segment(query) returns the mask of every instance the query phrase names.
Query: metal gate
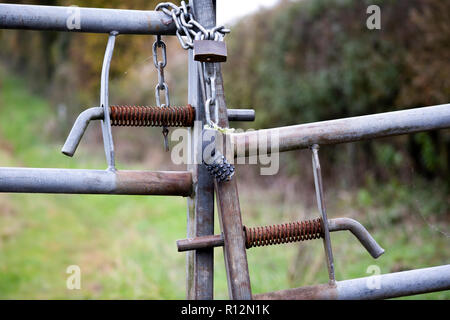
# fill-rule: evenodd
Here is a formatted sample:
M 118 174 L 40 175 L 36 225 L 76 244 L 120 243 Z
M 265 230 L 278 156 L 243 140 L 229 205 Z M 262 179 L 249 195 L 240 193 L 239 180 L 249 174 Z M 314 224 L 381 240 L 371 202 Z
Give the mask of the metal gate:
M 161 4 L 158 11 L 145 11 L 86 8 L 79 8 L 81 24 L 79 29 L 70 29 L 66 22 L 71 11 L 66 7 L 0 4 L 0 28 L 9 29 L 42 30 L 109 34 L 102 70 L 100 106 L 86 110 L 77 120 L 62 150 L 68 157 L 73 155 L 90 121 L 100 119 L 108 168 L 104 170 L 44 169 L 30 168 L 0 168 L 0 192 L 11 193 L 115 194 L 180 196 L 187 197 L 188 217 L 187 239 L 178 241 L 178 251 L 187 251 L 186 272 L 186 299 L 213 299 L 213 247 L 223 247 L 230 299 L 382 299 L 450 289 L 450 265 L 380 275 L 381 289 L 371 289 L 366 286 L 367 278 L 339 281 L 335 281 L 330 232 L 346 230 L 351 231 L 375 259 L 385 252 L 359 222 L 348 218 L 328 219 L 324 201 L 319 152 L 319 146 L 357 141 L 430 130 L 450 128 L 450 104 L 440 105 L 386 113 L 255 131 L 248 133 L 229 133 L 229 120 L 250 121 L 254 119 L 254 110 L 229 110 L 226 105 L 219 62 L 206 62 L 202 68 L 191 42 L 210 37 L 210 41 L 220 41 L 225 29 L 216 26 L 214 0 L 191 0 L 188 6 L 183 1 L 181 7 L 166 3 Z M 259 135 L 276 135 L 279 139 L 278 152 L 307 148 L 311 149 L 318 206 L 321 215 L 318 219 L 265 227 L 249 228 L 242 225 L 238 193 L 234 171 L 224 158 L 215 167 L 192 161 L 184 172 L 117 171 L 115 167 L 113 138 L 111 132 L 111 125 L 148 126 L 180 126 L 188 128 L 190 135 L 190 159 L 202 158 L 204 147 L 202 137 L 203 127 L 211 123 L 210 103 L 215 107 L 215 124 L 224 134 L 217 134 L 216 139 L 221 145 L 220 154 L 233 157 L 239 155 L 246 157 L 258 154 L 260 146 L 257 141 Z M 188 55 L 188 105 L 181 107 L 169 107 L 168 94 L 165 105 L 143 108 L 110 106 L 108 96 L 109 69 L 116 39 L 119 34 L 141 34 L 157 36 L 156 48 L 165 47 L 159 37 L 163 35 L 177 36 Z M 329 275 L 329 284 L 256 295 L 252 295 L 247 260 L 246 250 L 253 247 L 314 239 L 323 239 Z M 166 90 L 163 71 L 165 56 L 162 62 L 155 61 L 159 78 L 156 93 L 159 100 L 159 92 Z M 216 195 L 221 234 L 214 236 L 214 194 Z M 216 169 L 226 173 L 221 180 Z

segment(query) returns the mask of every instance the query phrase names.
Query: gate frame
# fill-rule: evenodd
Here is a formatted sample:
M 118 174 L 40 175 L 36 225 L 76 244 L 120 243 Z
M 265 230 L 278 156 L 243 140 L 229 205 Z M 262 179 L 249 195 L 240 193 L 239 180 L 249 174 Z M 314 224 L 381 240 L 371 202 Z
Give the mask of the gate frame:
M 381 279 L 387 284 L 383 290 L 372 292 L 363 286 L 367 278 L 339 281 L 325 285 L 286 290 L 278 292 L 252 296 L 236 180 L 219 183 L 210 176 L 204 165 L 190 164 L 187 171 L 176 172 L 116 171 L 114 167 L 103 170 L 41 169 L 33 168 L 0 168 L 0 192 L 37 193 L 173 195 L 187 197 L 187 237 L 192 238 L 214 235 L 214 190 L 216 194 L 219 220 L 223 234 L 223 247 L 230 299 L 270 299 L 274 298 L 343 299 L 381 299 L 450 289 L 450 265 L 381 275 Z M 252 144 L 261 132 L 280 135 L 280 152 L 311 147 L 317 145 L 343 143 L 422 131 L 450 128 L 450 104 L 427 107 L 373 115 L 255 131 L 251 133 L 231 134 L 232 145 L 224 145 L 228 151 L 245 150 L 245 156 L 259 153 L 258 147 L 253 149 Z M 57 31 L 103 33 L 112 34 L 174 35 L 176 30 L 174 21 L 161 12 L 153 11 L 63 7 L 6 4 L 0 4 L 0 29 L 47 30 Z M 214 265 L 214 247 L 188 251 L 186 261 L 186 299 L 213 299 Z M 196 108 L 197 127 L 189 128 L 189 163 L 200 163 L 192 160 L 201 158 L 202 147 L 199 126 L 205 124 L 204 107 L 199 73 L 192 50 L 188 50 L 188 102 Z M 190 0 L 197 21 L 208 28 L 216 26 L 216 0 Z M 221 70 L 219 64 L 216 87 L 219 110 L 219 126 L 228 127 L 229 111 L 226 106 Z M 81 29 L 68 29 L 67 20 L 73 9 L 78 11 L 82 17 Z

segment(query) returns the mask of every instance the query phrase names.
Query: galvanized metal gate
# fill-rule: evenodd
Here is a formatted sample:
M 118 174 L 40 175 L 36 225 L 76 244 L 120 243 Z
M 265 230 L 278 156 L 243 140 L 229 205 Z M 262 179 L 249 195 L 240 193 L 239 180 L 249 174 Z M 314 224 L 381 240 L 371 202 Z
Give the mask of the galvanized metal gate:
M 222 182 L 215 180 L 204 164 L 190 164 L 185 172 L 119 171 L 115 169 L 113 140 L 110 125 L 159 126 L 182 126 L 190 128 L 190 159 L 201 157 L 203 148 L 201 132 L 206 120 L 204 101 L 205 96 L 198 62 L 194 60 L 193 50 L 189 48 L 189 88 L 187 106 L 162 110 L 158 108 L 125 108 L 110 106 L 108 99 L 109 69 L 117 34 L 175 35 L 179 36 L 177 22 L 162 11 L 148 11 L 80 8 L 81 28 L 73 30 L 67 27 L 68 8 L 26 5 L 0 4 L 0 28 L 9 29 L 43 30 L 100 33 L 109 34 L 102 71 L 100 107 L 89 109 L 82 113 L 75 124 L 63 149 L 64 154 L 72 157 L 90 120 L 101 120 L 108 170 L 41 169 L 31 168 L 0 168 L 0 192 L 35 193 L 162 195 L 187 197 L 188 216 L 187 239 L 176 242 L 180 251 L 187 251 L 186 270 L 186 299 L 213 299 L 214 247 L 223 247 L 230 299 L 381 299 L 450 289 L 450 265 L 379 275 L 380 289 L 367 288 L 367 278 L 339 281 L 335 279 L 330 232 L 350 230 L 375 259 L 385 252 L 360 223 L 348 218 L 328 219 L 324 200 L 319 155 L 319 146 L 357 141 L 429 130 L 450 128 L 450 104 L 351 118 L 241 133 L 222 135 L 223 154 L 235 156 L 240 149 L 247 156 L 258 154 L 260 146 L 257 142 L 260 134 L 279 136 L 278 152 L 307 148 L 311 148 L 318 207 L 322 216 L 316 220 L 256 228 L 243 227 L 236 179 Z M 256 295 L 252 296 L 246 250 L 255 246 L 274 245 L 289 242 L 309 240 L 323 238 L 329 274 L 329 284 Z M 217 63 L 215 90 L 218 107 L 218 126 L 227 129 L 229 120 L 248 121 L 254 118 L 253 110 L 229 110 L 226 105 L 220 68 Z M 210 29 L 216 27 L 215 0 L 190 0 L 191 15 L 204 27 Z M 214 236 L 214 195 L 216 195 L 221 234 Z

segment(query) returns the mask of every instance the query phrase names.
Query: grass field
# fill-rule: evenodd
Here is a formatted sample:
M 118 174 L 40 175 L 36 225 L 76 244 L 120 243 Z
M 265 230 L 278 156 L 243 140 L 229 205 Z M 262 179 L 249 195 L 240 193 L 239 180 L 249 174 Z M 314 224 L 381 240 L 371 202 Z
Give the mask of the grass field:
M 186 200 L 181 198 L 130 196 L 40 195 L 0 194 L 0 299 L 183 299 L 185 295 L 185 254 L 177 253 L 175 241 L 184 238 L 186 233 Z M 367 276 L 367 267 L 376 264 L 384 273 L 449 263 L 448 211 L 450 199 L 448 195 L 439 194 L 439 185 L 425 186 L 418 183 L 415 188 L 398 185 L 382 186 L 375 192 L 363 189 L 343 197 L 338 196 L 329 206 L 329 217 L 350 216 L 359 219 L 387 251 L 379 260 L 373 260 L 349 233 L 332 234 L 337 280 Z M 50 138 L 51 132 L 46 127 L 53 117 L 50 107 L 46 101 L 30 93 L 20 79 L 0 71 L 0 166 L 94 168 L 104 168 L 104 159 L 85 155 L 70 160 L 59 153 L 62 141 L 55 142 Z M 326 282 L 327 274 L 321 240 L 278 247 L 250 249 L 248 253 L 253 292 L 257 293 Z M 241 200 L 244 223 L 253 226 L 275 221 L 289 221 L 295 218 L 293 211 L 307 212 L 300 204 L 289 210 L 275 202 L 262 205 L 260 199 L 270 199 L 276 191 L 269 190 L 259 196 L 242 188 L 244 194 Z M 216 297 L 226 299 L 227 293 L 222 251 L 216 249 L 215 289 Z M 67 290 L 66 285 L 66 268 L 71 265 L 81 266 L 81 290 Z M 449 291 L 411 298 L 450 299 Z M 432 216 L 437 207 L 441 211 L 436 219 Z M 413 218 L 404 220 L 404 214 L 411 214 Z M 434 204 L 443 199 L 445 206 Z M 363 212 L 355 213 L 359 207 Z

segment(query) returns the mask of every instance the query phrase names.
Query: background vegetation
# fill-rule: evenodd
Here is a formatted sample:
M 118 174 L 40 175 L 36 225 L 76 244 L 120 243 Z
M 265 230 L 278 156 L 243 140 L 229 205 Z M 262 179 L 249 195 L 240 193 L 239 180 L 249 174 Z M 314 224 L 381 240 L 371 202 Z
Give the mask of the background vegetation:
M 305 0 L 297 2 L 284 1 L 278 6 L 244 18 L 234 26 L 228 39 L 229 61 L 223 66 L 228 107 L 254 107 L 257 112 L 256 128 L 286 125 L 450 102 L 450 21 L 450 2 L 434 0 L 361 1 L 341 0 Z M 0 195 L 0 298 L 184 298 L 184 254 L 176 253 L 175 240 L 185 238 L 186 200 L 158 197 L 21 195 Z M 450 177 L 450 131 L 441 131 L 321 148 L 328 213 L 330 217 L 346 216 L 356 218 L 367 227 L 386 250 L 386 254 L 374 262 L 350 234 L 332 234 L 338 280 L 366 276 L 367 267 L 376 263 L 384 273 L 449 263 Z M 98 104 L 99 79 L 106 37 L 101 35 L 2 30 L 0 57 L 0 166 L 98 168 L 105 167 L 99 125 L 91 125 L 74 159 L 64 158 L 59 152 L 73 120 L 81 110 Z M 280 173 L 274 177 L 260 177 L 256 166 L 240 166 L 238 179 L 244 223 L 253 226 L 317 217 L 309 151 L 295 151 L 282 156 Z M 325 282 L 327 277 L 321 241 L 248 251 L 253 291 L 258 293 Z M 151 58 L 152 38 L 140 36 L 119 36 L 112 66 L 111 101 L 115 104 L 152 105 L 156 75 Z M 114 129 L 119 168 L 173 169 L 167 154 L 163 154 L 160 129 Z M 186 95 L 186 55 L 175 39 L 167 39 L 169 58 L 167 76 L 174 104 L 184 104 Z M 22 1 L 28 3 L 146 9 L 153 9 L 156 1 L 97 1 Z M 380 4 L 382 12 L 382 30 L 370 32 L 365 26 L 367 4 Z M 67 265 L 78 264 L 82 270 L 82 291 L 67 291 L 65 284 Z M 226 284 L 221 250 L 216 250 L 216 292 L 218 298 L 226 298 Z M 418 297 L 449 299 L 449 292 L 444 292 Z

